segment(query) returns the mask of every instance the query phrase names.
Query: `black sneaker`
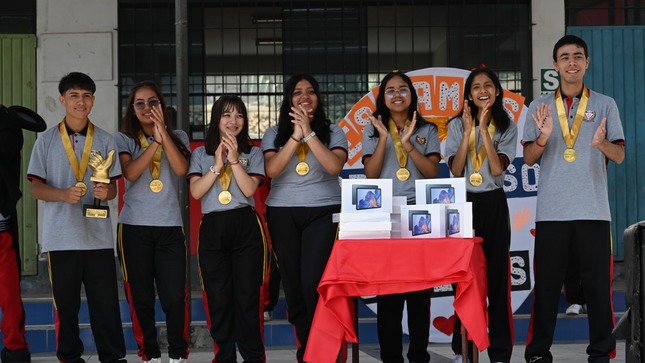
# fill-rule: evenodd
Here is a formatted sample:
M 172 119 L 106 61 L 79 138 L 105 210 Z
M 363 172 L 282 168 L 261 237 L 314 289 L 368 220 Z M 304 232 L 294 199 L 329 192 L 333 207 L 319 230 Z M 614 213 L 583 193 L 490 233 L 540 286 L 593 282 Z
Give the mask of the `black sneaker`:
M 6 348 L 3 348 L 0 357 L 2 363 L 31 363 L 31 356 L 29 350 L 25 349 L 15 350 L 10 350 Z

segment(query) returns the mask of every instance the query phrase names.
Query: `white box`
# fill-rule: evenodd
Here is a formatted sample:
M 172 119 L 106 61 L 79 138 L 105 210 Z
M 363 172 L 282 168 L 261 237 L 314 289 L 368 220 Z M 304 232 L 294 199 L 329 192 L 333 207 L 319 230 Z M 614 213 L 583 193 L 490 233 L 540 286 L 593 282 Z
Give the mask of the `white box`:
M 436 179 L 420 179 L 415 181 L 415 189 L 416 203 L 417 205 L 428 204 L 438 204 L 461 203 L 466 203 L 466 183 L 465 178 L 438 178 Z
M 333 223 L 352 222 L 371 222 L 386 221 L 390 221 L 391 214 L 387 213 L 339 213 L 333 213 L 332 218 Z
M 410 205 L 401 207 L 401 222 L 400 229 L 402 238 L 440 238 L 446 236 L 446 226 L 445 205 L 441 204 L 422 204 L 420 205 Z
M 342 213 L 360 213 L 364 214 L 371 213 L 392 213 L 392 179 L 343 179 L 341 185 L 342 190 L 341 195 Z
M 374 222 L 340 222 L 339 225 L 340 231 L 385 231 L 390 232 L 392 228 L 392 224 L 388 221 Z
M 362 231 L 358 232 L 350 231 L 344 231 L 340 230 L 338 238 L 342 240 L 345 239 L 388 239 L 392 237 L 389 231 Z
M 445 205 L 446 211 L 446 237 L 470 238 L 474 237 L 472 219 L 472 202 L 467 202 L 465 203 L 458 203 Z

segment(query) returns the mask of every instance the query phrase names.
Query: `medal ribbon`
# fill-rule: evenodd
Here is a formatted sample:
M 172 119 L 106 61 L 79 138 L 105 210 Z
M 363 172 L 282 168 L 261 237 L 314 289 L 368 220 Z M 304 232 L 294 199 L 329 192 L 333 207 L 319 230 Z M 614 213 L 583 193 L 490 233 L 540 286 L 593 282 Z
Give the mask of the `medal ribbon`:
M 304 162 L 308 153 L 309 149 L 310 150 L 309 146 L 305 143 L 301 142 L 302 143 L 299 143 L 296 149 L 296 152 L 298 156 L 298 158 L 300 162 Z
M 227 191 L 229 189 L 231 180 L 232 180 L 232 169 L 231 165 L 227 163 L 227 164 L 223 172 L 219 175 L 220 183 L 222 187 L 223 191 Z
M 469 151 L 473 166 L 474 172 L 478 173 L 482 166 L 483 162 L 487 158 L 487 153 L 486 149 L 483 144 L 479 147 L 479 154 L 477 154 L 477 143 L 475 138 L 477 133 L 475 129 L 475 125 L 473 124 L 469 139 Z M 488 126 L 488 133 L 492 141 L 496 129 L 495 122 L 492 118 Z
M 392 139 L 395 151 L 400 168 L 404 168 L 407 164 L 408 154 L 402 144 L 396 124 L 391 118 L 388 125 L 389 129 Z M 407 119 L 404 124 L 406 128 L 409 126 L 409 122 Z
M 153 180 L 157 180 L 160 176 L 161 158 L 163 149 L 163 145 L 159 145 L 149 165 L 149 167 Z M 140 143 L 145 151 L 149 146 L 147 139 L 141 131 L 139 134 L 139 139 Z
M 73 171 L 78 182 L 82 182 L 86 172 L 91 151 L 94 131 L 94 127 L 92 123 L 88 121 L 88 128 L 80 164 L 79 163 L 71 143 L 65 123 L 65 118 L 59 124 L 59 130 L 64 148 Z
M 584 115 L 588 102 L 588 89 L 584 84 L 582 94 L 571 129 L 569 129 L 567 115 L 567 111 L 565 108 L 560 89 L 557 90 L 555 95 L 556 101 L 556 105 L 559 121 L 566 146 L 572 150 L 578 137 L 578 133 L 581 126 Z

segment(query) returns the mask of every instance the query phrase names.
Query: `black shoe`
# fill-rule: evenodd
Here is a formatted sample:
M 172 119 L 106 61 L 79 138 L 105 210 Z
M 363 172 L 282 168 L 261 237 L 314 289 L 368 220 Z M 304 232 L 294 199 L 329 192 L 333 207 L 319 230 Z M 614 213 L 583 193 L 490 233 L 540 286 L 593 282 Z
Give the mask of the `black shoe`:
M 3 348 L 0 357 L 2 363 L 31 363 L 31 355 L 28 349 L 10 350 L 6 348 Z

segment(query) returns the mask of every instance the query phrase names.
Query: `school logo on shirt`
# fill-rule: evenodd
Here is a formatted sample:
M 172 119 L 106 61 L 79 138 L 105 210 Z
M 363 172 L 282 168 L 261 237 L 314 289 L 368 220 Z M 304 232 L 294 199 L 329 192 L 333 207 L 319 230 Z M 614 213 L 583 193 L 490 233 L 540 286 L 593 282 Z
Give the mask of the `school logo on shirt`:
M 426 137 L 418 135 L 417 137 L 416 135 L 416 141 L 421 145 L 425 145 L 427 140 L 426 141 Z
M 240 158 L 239 160 L 241 165 L 246 168 L 248 165 L 248 158 Z
M 588 122 L 592 122 L 595 117 L 595 111 L 586 110 L 584 114 L 584 120 Z

